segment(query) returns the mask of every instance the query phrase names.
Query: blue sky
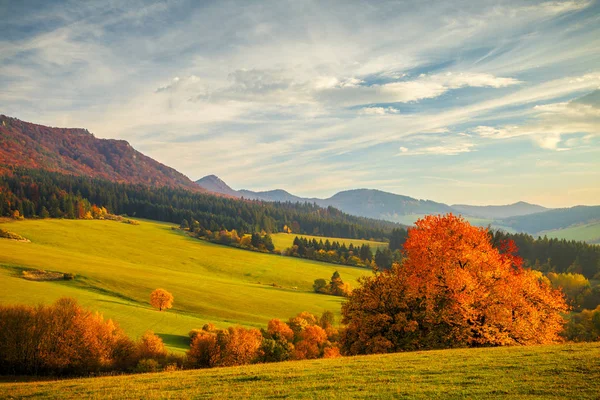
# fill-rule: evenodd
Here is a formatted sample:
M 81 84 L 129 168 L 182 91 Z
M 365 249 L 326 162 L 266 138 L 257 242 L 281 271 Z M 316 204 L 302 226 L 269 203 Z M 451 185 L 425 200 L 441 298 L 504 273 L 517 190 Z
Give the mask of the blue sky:
M 159 1 L 0 1 L 0 113 L 50 126 L 87 128 L 98 137 L 126 139 L 139 150 L 195 179 L 214 173 L 234 187 L 258 190 L 283 188 L 297 195 L 327 197 L 341 190 L 366 187 L 449 203 L 502 204 L 523 200 L 553 207 L 600 203 L 600 3 L 593 0 L 551 1 L 374 1 L 370 2 L 264 1 Z

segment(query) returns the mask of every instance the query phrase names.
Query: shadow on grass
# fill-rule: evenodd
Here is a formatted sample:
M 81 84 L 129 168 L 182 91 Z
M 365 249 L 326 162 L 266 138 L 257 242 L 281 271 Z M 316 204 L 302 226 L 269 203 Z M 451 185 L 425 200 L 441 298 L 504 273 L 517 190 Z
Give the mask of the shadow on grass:
M 190 340 L 188 336 L 171 334 L 163 333 L 155 333 L 162 339 L 166 346 L 177 348 L 184 350 L 189 349 L 190 344 Z

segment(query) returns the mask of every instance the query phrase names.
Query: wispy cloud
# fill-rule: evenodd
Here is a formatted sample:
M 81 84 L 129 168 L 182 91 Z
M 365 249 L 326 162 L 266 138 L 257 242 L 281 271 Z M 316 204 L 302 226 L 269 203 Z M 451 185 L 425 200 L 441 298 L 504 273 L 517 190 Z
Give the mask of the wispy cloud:
M 325 7 L 318 3 L 285 1 L 243 2 L 233 1 L 196 3 L 179 0 L 158 3 L 139 0 L 134 2 L 58 1 L 29 6 L 24 1 L 0 6 L 0 14 L 9 16 L 0 27 L 0 112 L 52 126 L 83 126 L 100 136 L 126 138 L 137 148 L 193 177 L 215 172 L 235 187 L 266 189 L 278 186 L 303 195 L 326 195 L 335 190 L 377 185 L 393 191 L 450 202 L 481 201 L 493 196 L 494 202 L 519 200 L 511 197 L 534 198 L 530 191 L 546 192 L 559 183 L 581 198 L 553 197 L 554 203 L 594 202 L 593 192 L 582 190 L 589 181 L 550 179 L 547 171 L 526 159 L 555 156 L 563 165 L 587 160 L 597 167 L 599 126 L 595 97 L 583 97 L 600 88 L 600 9 L 596 1 L 467 1 L 430 3 L 426 7 L 417 2 L 334 2 Z M 503 189 L 479 190 L 485 182 L 503 185 L 508 168 L 494 168 L 515 152 L 524 158 L 510 168 L 527 169 L 536 180 L 525 181 L 509 195 Z M 444 178 L 468 182 L 454 193 L 451 180 L 429 179 L 432 169 L 453 174 Z M 548 181 L 546 188 L 532 183 Z M 449 190 L 439 191 L 445 181 Z

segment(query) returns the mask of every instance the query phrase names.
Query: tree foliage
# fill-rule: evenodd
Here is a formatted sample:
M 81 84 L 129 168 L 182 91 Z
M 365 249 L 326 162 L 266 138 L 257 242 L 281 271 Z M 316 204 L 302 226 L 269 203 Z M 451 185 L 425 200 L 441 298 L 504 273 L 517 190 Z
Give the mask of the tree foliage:
M 165 290 L 160 288 L 158 288 L 151 293 L 150 298 L 150 302 L 153 307 L 158 309 L 161 311 L 171 308 L 173 303 L 174 298 L 172 294 Z
M 402 265 L 396 264 L 389 270 L 361 280 L 361 286 L 353 291 L 348 301 L 342 307 L 343 323 L 348 324 L 342 339 L 342 349 L 349 354 L 376 353 L 415 349 L 550 343 L 559 341 L 564 321 L 562 315 L 568 308 L 560 291 L 553 289 L 539 272 L 522 268 L 522 261 L 516 254 L 515 245 L 507 241 L 494 249 L 488 230 L 471 226 L 461 218 L 450 214 L 445 216 L 429 216 L 417 221 L 415 229 L 410 229 L 404 247 L 404 258 Z

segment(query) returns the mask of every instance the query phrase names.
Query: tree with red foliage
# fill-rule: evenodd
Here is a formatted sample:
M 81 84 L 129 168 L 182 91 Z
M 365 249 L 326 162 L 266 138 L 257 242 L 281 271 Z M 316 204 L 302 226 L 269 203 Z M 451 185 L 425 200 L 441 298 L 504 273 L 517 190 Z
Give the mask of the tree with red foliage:
M 522 261 L 516 254 L 514 243 L 506 242 L 496 248 L 492 247 L 490 234 L 486 229 L 472 226 L 462 218 L 449 214 L 444 216 L 428 216 L 416 222 L 416 228 L 410 229 L 403 249 L 404 257 L 402 265 L 395 264 L 392 269 L 361 280 L 361 287 L 354 290 L 342 308 L 343 323 L 348 324 L 342 339 L 343 351 L 348 354 L 391 352 L 402 350 L 475 346 L 524 345 L 558 342 L 564 322 L 562 315 L 568 308 L 561 292 L 554 289 L 535 272 L 522 267 Z

